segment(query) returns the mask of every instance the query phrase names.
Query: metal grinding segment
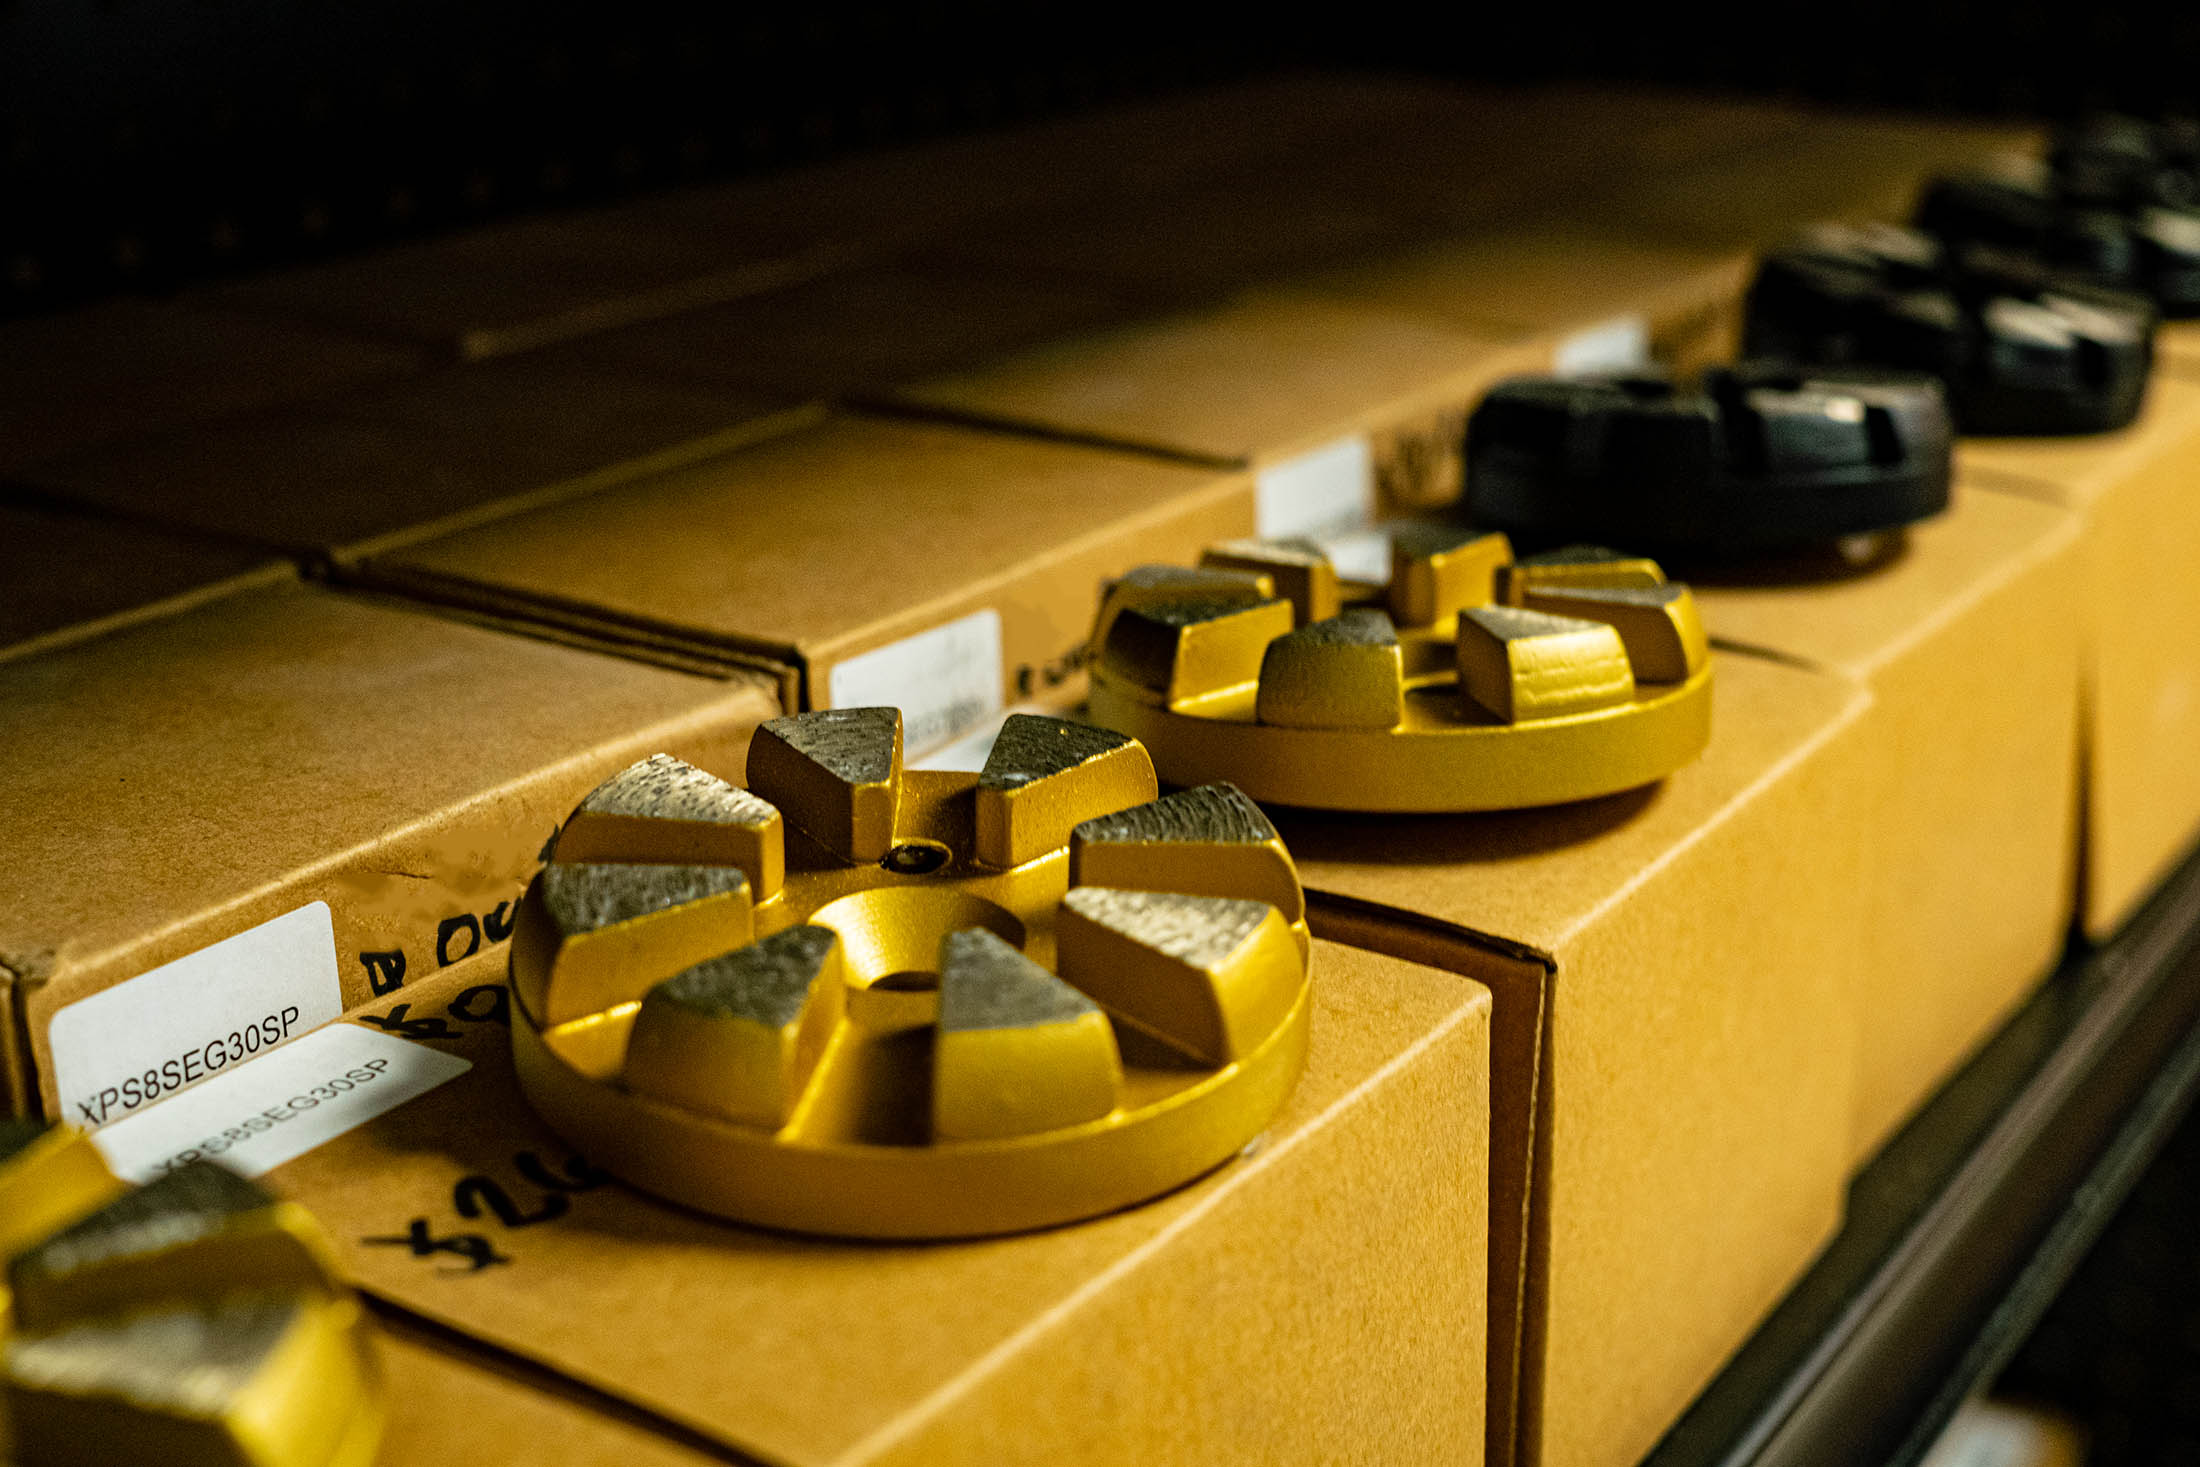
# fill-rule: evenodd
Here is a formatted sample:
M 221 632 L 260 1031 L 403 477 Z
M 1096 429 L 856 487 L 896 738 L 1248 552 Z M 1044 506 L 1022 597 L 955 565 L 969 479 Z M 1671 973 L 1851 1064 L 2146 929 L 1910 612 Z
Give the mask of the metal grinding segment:
M 1266 554 L 1256 542 L 1231 542 L 1215 552 L 1221 568 L 1259 567 L 1274 588 L 1295 587 L 1306 606 L 1333 614 L 1307 621 L 1291 599 L 1224 597 L 1203 582 L 1136 572 L 1112 589 L 1096 624 L 1089 717 L 1141 741 L 1172 784 L 1230 783 L 1259 801 L 1328 810 L 1431 812 L 1512 809 L 1584 799 L 1652 783 L 1696 757 L 1708 739 L 1712 669 L 1706 640 L 1687 587 L 1667 582 L 1654 562 L 1605 552 L 1569 553 L 1549 565 L 1515 561 L 1506 537 L 1419 524 L 1395 532 L 1388 583 L 1364 585 L 1304 564 L 1308 548 L 1291 541 Z M 1526 599 L 1546 578 L 1580 593 L 1564 604 Z
M 1648 373 L 1614 377 L 1522 377 L 1498 383 L 1474 411 L 1468 428 L 1465 514 L 1477 526 L 1535 547 L 1589 540 L 1626 545 L 1667 559 L 1726 560 L 1790 552 L 1911 523 L 1939 513 L 1949 502 L 1953 432 L 1942 388 L 1932 377 L 1884 369 L 1793 366 L 1754 360 L 1685 383 Z
M 72 1128 L 42 1127 L 26 1121 L 0 1120 L 0 1265 L 30 1248 L 53 1232 L 112 1200 L 122 1189 L 86 1133 Z M 9 1297 L 4 1271 L 0 1271 L 0 1322 L 7 1318 Z
M 1303 1067 L 1309 999 L 1308 938 L 1298 876 L 1267 818 L 1235 789 L 1194 790 L 1159 799 L 1152 762 L 1137 741 L 1107 730 L 1029 714 L 1010 717 L 979 774 L 904 769 L 897 709 L 834 709 L 773 720 L 752 739 L 745 791 L 671 761 L 650 760 L 612 779 L 574 815 L 615 807 L 635 841 L 592 837 L 568 871 L 563 840 L 522 903 L 512 949 L 515 1060 L 525 1094 L 550 1123 L 610 1171 L 674 1201 L 761 1226 L 852 1237 L 929 1238 L 1005 1233 L 1073 1221 L 1143 1201 L 1228 1160 L 1267 1126 Z M 740 871 L 709 879 L 698 812 L 741 809 L 763 837 Z M 1243 578 L 1161 578 L 1157 582 L 1211 595 Z M 760 865 L 783 873 L 769 894 L 755 896 Z
M 31 1213 L 4 1206 L 13 1310 L 0 1367 L 16 1467 L 101 1467 L 120 1462 L 155 1461 L 183 1467 L 369 1467 L 382 1432 L 381 1384 L 363 1311 L 333 1273 L 330 1247 L 309 1215 L 211 1163 L 189 1163 L 134 1191 L 111 1177 L 81 1132 L 0 1136 L 0 1204 L 37 1197 L 45 1217 L 35 1236 L 19 1224 Z
M 1868 365 L 1928 373 L 1942 380 L 1956 429 L 1967 434 L 2023 436 L 2104 432 L 2128 425 L 2139 411 L 2151 369 L 2156 310 L 2145 297 L 2062 278 L 2023 256 L 1976 245 L 1949 251 L 1924 234 L 1883 226 L 1820 226 L 1764 257 L 1746 296 L 1742 349 L 1751 356 L 1813 366 Z

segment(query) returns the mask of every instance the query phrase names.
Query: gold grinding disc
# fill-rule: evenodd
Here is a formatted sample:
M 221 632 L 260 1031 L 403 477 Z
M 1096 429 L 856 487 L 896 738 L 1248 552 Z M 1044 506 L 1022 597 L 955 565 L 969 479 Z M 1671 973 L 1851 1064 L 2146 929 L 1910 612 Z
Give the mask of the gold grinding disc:
M 1146 744 L 1162 777 L 1182 785 L 1227 779 L 1263 802 L 1330 810 L 1437 812 L 1527 808 L 1600 796 L 1654 782 L 1698 756 L 1709 738 L 1712 670 L 1705 633 L 1687 587 L 1667 580 L 1653 562 L 1586 548 L 1515 562 L 1505 537 L 1417 525 L 1394 537 L 1386 584 L 1346 581 L 1319 546 L 1303 541 L 1237 541 L 1211 548 L 1198 568 L 1142 567 L 1109 588 L 1095 630 L 1089 716 Z
M 337 1279 L 329 1245 L 310 1215 L 210 1162 L 188 1163 L 135 1190 L 113 1178 L 84 1134 L 0 1123 L 0 1248 L 8 1259 L 5 1336 L 0 1361 L 15 1467 L 105 1467 L 122 1462 L 158 1462 L 179 1467 L 368 1467 L 375 1457 L 383 1426 L 382 1388 L 361 1306 Z
M 530 1102 L 595 1162 L 650 1192 L 740 1221 L 795 1231 L 874 1238 L 969 1237 L 1053 1225 L 1124 1207 L 1184 1183 L 1236 1154 L 1266 1126 L 1300 1074 L 1307 1035 L 1309 942 L 1297 874 L 1271 824 L 1242 792 L 1221 784 L 1158 798 L 1152 762 L 1136 741 L 1102 729 L 1024 714 L 1009 719 L 981 774 L 905 770 L 898 709 L 857 707 L 802 714 L 764 724 L 751 743 L 745 790 L 661 754 L 613 777 L 578 806 L 521 906 L 511 954 L 516 1065 Z

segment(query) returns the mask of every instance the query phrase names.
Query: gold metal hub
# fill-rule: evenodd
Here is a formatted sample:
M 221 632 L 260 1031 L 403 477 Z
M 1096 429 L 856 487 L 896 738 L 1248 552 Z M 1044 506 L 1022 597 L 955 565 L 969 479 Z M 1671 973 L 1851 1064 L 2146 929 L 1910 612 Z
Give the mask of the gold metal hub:
M 1145 567 L 1110 587 L 1095 628 L 1090 714 L 1096 722 L 1141 740 L 1172 784 L 1230 780 L 1262 802 L 1332 810 L 1435 812 L 1521 808 L 1590 798 L 1651 783 L 1695 758 L 1709 739 L 1712 672 L 1706 636 L 1687 587 L 1666 581 L 1654 563 L 1601 550 L 1573 550 L 1516 562 L 1505 538 L 1421 525 L 1396 535 L 1386 584 L 1344 580 L 1319 547 L 1307 542 L 1234 541 L 1209 550 L 1199 568 Z
M 878 1238 L 964 1237 L 1044 1227 L 1120 1208 L 1179 1185 L 1231 1157 L 1264 1128 L 1296 1082 L 1307 1042 L 1309 942 L 1297 873 L 1270 823 L 1243 793 L 1223 785 L 1158 798 L 1152 761 L 1136 741 L 1109 731 L 1027 714 L 1010 718 L 982 774 L 904 770 L 898 709 L 837 709 L 771 721 L 752 740 L 744 790 L 661 754 L 615 776 L 578 807 L 522 904 L 511 953 L 518 1074 L 533 1105 L 593 1160 L 646 1190 L 732 1219 L 795 1231 Z
M 154 1461 L 186 1467 L 366 1467 L 375 1457 L 383 1426 L 382 1386 L 360 1304 L 337 1280 L 331 1248 L 310 1215 L 209 1162 L 190 1163 L 134 1191 L 112 1177 L 83 1133 L 0 1126 L 0 1249 L 6 1253 L 10 1313 L 1 1372 L 17 1467 L 89 1467 Z

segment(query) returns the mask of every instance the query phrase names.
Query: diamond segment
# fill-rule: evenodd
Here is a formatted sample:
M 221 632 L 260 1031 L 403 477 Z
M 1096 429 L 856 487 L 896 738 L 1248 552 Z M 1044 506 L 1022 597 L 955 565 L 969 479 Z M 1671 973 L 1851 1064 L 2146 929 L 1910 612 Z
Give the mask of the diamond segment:
M 1269 643 L 1262 660 L 1255 714 L 1261 723 L 1302 728 L 1391 728 L 1403 716 L 1404 666 L 1396 626 L 1384 611 L 1364 607 L 1304 626 Z
M 778 890 L 784 875 L 783 830 L 780 812 L 764 798 L 661 752 L 633 765 L 605 781 L 585 799 L 560 830 L 552 858 L 563 863 L 607 862 L 738 866 L 747 873 L 755 900 L 767 900 Z
M 1281 600 L 1251 603 L 1202 597 L 1121 609 L 1113 618 L 1100 656 L 1114 673 L 1155 692 L 1171 704 L 1254 683 L 1268 642 L 1292 629 L 1294 612 L 1290 602 Z
M 1474 702 L 1507 723 L 1522 723 L 1577 714 L 1623 703 L 1633 695 L 1634 685 L 1624 643 L 1617 631 L 1608 624 L 1524 609 L 1492 606 L 1468 609 L 1459 619 L 1457 650 L 1461 687 Z
M 1315 542 L 1303 539 L 1237 540 L 1221 542 L 1202 553 L 1201 567 L 1264 574 L 1272 580 L 1277 594 L 1290 602 L 1299 622 L 1321 621 L 1336 615 L 1341 605 L 1339 576 L 1327 553 Z
M 317 1229 L 300 1208 L 277 1200 L 235 1174 L 211 1162 L 192 1162 L 122 1196 L 17 1256 L 8 1266 L 17 1319 L 27 1328 L 46 1328 L 72 1317 L 127 1307 L 132 1300 L 160 1294 L 256 1287 L 316 1288 L 329 1274 Z
M 1526 609 L 1607 623 L 1619 634 L 1637 681 L 1660 683 L 1681 682 L 1702 668 L 1709 658 L 1708 639 L 1688 588 L 1672 582 L 1650 587 L 1608 587 L 1553 585 L 1540 588 L 1530 583 L 1522 599 Z
M 654 986 L 642 1002 L 625 1060 L 624 1079 L 631 1089 L 729 1120 L 775 1129 L 788 1121 L 828 1044 L 844 1007 L 845 981 L 839 939 L 829 928 L 804 924 L 690 968 Z
M 0 1354 L 0 1375 L 15 1461 L 50 1464 L 137 1462 L 154 1458 L 183 1467 L 356 1467 L 372 1458 L 380 1431 L 379 1386 L 357 1301 L 336 1282 L 327 1241 L 304 1212 L 212 1163 L 190 1163 L 133 1192 L 107 1173 L 99 1196 L 79 1187 L 65 1220 L 50 1189 L 43 1198 L 49 1217 L 12 1262 L 13 1334 Z M 97 1155 L 82 1133 L 56 1129 L 20 1141 L 0 1157 L 0 1199 L 30 1182 L 53 1183 L 57 1159 Z
M 1150 1035 L 1209 1064 L 1223 1064 L 1242 1057 L 1281 1020 L 1276 1004 L 1289 1001 L 1292 984 L 1277 981 L 1302 961 L 1287 924 L 1272 905 L 1256 901 L 1079 886 L 1065 896 L 1058 934 L 1059 964 L 1066 979 Z
M 1251 899 L 1277 907 L 1289 923 L 1304 920 L 1304 896 L 1294 867 L 1273 824 L 1254 802 L 1233 785 L 1215 784 L 1169 794 L 1143 805 L 1083 823 L 1074 831 L 1070 851 L 1071 885 L 1156 889 L 1216 897 Z
M 1155 797 L 1158 787 L 1150 758 L 1136 741 L 1111 731 L 1041 716 L 1013 715 L 1006 721 L 980 775 L 974 797 L 976 853 L 980 861 L 995 867 L 1014 867 L 1066 846 L 1074 827 L 1087 818 Z
M 523 1002 L 550 1023 L 559 1023 L 639 998 L 651 983 L 709 957 L 748 942 L 754 933 L 754 903 L 746 874 L 735 866 L 689 866 L 595 862 L 582 864 L 552 863 L 537 877 L 538 902 L 523 903 L 513 936 L 512 975 Z
M 932 1133 L 937 1139 L 975 1139 L 1037 1133 L 1097 1119 L 1114 1111 L 1122 1076 L 1113 1030 L 1102 1008 L 989 931 L 973 929 L 951 933 L 943 940 L 940 958 L 940 993 L 932 1093 Z
M 763 723 L 752 739 L 747 762 L 747 784 L 829 852 L 847 861 L 870 862 L 882 859 L 892 845 L 902 772 L 902 722 L 899 708 L 829 709 Z

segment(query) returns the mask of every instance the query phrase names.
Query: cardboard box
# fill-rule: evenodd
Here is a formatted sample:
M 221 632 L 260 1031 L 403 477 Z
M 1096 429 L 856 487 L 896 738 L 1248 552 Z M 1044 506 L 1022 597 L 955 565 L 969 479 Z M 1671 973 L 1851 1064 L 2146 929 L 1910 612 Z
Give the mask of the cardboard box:
M 1936 174 L 1976 167 L 2006 153 L 2040 153 L 2043 135 L 2038 125 L 1818 112 L 1809 115 L 1804 128 L 1765 147 L 1625 183 L 1586 202 L 1578 217 L 1618 232 L 1661 241 L 1683 241 L 1716 247 L 1769 248 L 1803 226 L 1825 219 L 1908 219 L 1921 186 Z
M 257 589 L 57 650 L 0 663 L 0 746 L 10 750 L 0 811 L 0 981 L 13 1017 L 5 1042 L 18 1105 L 35 1095 L 47 1115 L 88 1124 L 109 1120 L 502 938 L 541 849 L 572 806 L 609 773 L 660 750 L 728 774 L 741 770 L 750 729 L 781 710 L 772 683 L 752 673 L 684 674 L 294 584 Z M 233 1038 L 218 1063 L 190 1045 Z
M 1463 83 L 1407 75 L 1328 71 L 1280 73 L 1025 130 L 1024 137 L 1076 134 L 1050 147 L 1049 163 L 1081 150 L 1114 171 L 1094 176 L 1081 194 L 1112 178 L 1119 192 L 1163 193 L 1173 185 L 1270 177 L 1295 189 L 1323 188 L 1381 204 L 1386 212 L 1481 227 L 1487 214 L 1461 215 L 1449 207 L 1493 176 L 1517 190 L 1517 179 L 1635 174 L 1761 143 L 1800 126 L 1805 114 L 1787 104 L 1636 86 Z
M 1028 278 L 1088 280 L 1165 304 L 1195 305 L 1292 272 L 1341 263 L 1430 236 L 1480 235 L 1612 185 L 1781 137 L 1799 126 L 1800 113 L 1782 105 L 1624 89 L 1469 87 L 1386 78 L 1336 78 L 1218 94 L 1212 113 L 1235 101 L 1235 122 L 1261 118 L 1272 135 L 1264 146 L 1243 147 L 1227 169 L 1182 170 L 1177 187 L 1150 180 L 1143 187 L 1086 194 L 1058 208 L 967 230 L 932 246 L 947 257 Z M 1310 115 L 1333 119 L 1317 133 L 1303 124 Z
M 1301 867 L 1317 935 L 1473 976 L 1493 990 L 1490 1460 L 1546 1467 L 1624 1467 L 1641 1459 L 1839 1225 L 1853 1126 L 1867 692 L 1853 681 L 1739 654 L 1718 659 L 1714 737 L 1701 759 L 1651 788 L 1575 805 L 1507 814 L 1404 819 L 1279 813 L 1278 824 Z
M 0 600 L 0 662 L 88 637 L 146 618 L 173 613 L 244 588 L 288 580 L 294 573 L 289 563 L 246 547 L 43 507 L 0 503 Z
M 0 474 L 96 445 L 332 394 L 354 386 L 419 370 L 417 353 L 320 329 L 182 305 L 123 300 L 65 313 L 10 322 L 0 327 Z
M 1339 129 L 1261 161 L 1274 176 L 1309 199 L 1361 202 L 1433 235 L 1458 239 L 1503 230 L 1623 183 L 1662 175 L 1684 166 L 1769 145 L 1800 130 L 1806 113 L 1782 103 L 1635 87 L 1558 84 L 1514 87 L 1430 87 L 1417 107 L 1398 106 L 1375 113 L 1359 130 Z
M 1767 649 L 1861 681 L 1874 693 L 1863 736 L 1872 790 L 1861 812 L 1869 873 L 1859 913 L 1865 954 L 1854 981 L 1862 1026 L 1855 1159 L 1863 1161 L 2055 965 L 2067 937 L 2075 902 L 2079 755 L 2080 524 L 2053 506 L 1959 486 L 1954 508 L 1856 565 L 1835 554 L 1691 579 L 1707 628 L 1720 643 Z
M 1594 223 L 1547 221 L 1414 248 L 1367 264 L 1320 274 L 1293 287 L 1319 297 L 1392 314 L 1436 320 L 1485 339 L 1545 343 L 1529 371 L 1625 369 L 1656 361 L 1687 370 L 1730 358 L 1738 344 L 1741 298 L 1754 264 L 1750 252 L 1738 248 L 1654 242 L 1621 235 Z
M 2200 321 L 2164 321 L 2156 329 L 2156 371 L 2187 379 L 2200 378 Z
M 756 656 L 792 670 L 808 707 L 896 704 L 904 709 L 905 747 L 913 758 L 975 727 L 1012 702 L 1074 695 L 1100 583 L 1144 561 L 1188 559 L 1210 541 L 1253 531 L 1253 489 L 1244 474 L 958 427 L 848 415 L 732 453 L 381 556 L 364 566 L 369 579 L 414 593 L 709 656 Z
M 536 1181 L 589 1175 L 523 1105 L 509 1071 L 509 1033 L 479 999 L 453 1007 L 452 991 L 497 976 L 483 958 L 416 991 L 396 1023 L 472 1063 L 471 1071 L 269 1173 L 266 1184 L 310 1207 L 328 1228 L 356 1284 L 393 1305 L 740 1453 L 784 1465 L 964 1461 L 1073 1463 L 1306 1461 L 1473 1462 L 1481 1431 L 1489 994 L 1463 978 L 1317 941 L 1314 1021 L 1307 1073 L 1266 1137 L 1214 1173 L 1156 1201 L 1086 1223 L 991 1241 L 904 1246 L 836 1242 L 762 1233 L 654 1202 L 617 1184 L 549 1190 Z M 470 1234 L 505 1261 L 476 1269 L 431 1243 Z
M 2048 501 L 2074 511 L 2082 525 L 2082 588 L 2074 607 L 2083 635 L 2084 844 L 2081 858 L 2080 915 L 2086 933 L 2101 938 L 2120 925 L 2200 834 L 2200 771 L 2190 754 L 2200 743 L 2200 581 L 2189 572 L 2189 547 L 2200 542 L 2200 505 L 2190 488 L 2200 457 L 2200 386 L 2159 374 L 2138 423 L 2115 434 L 2061 439 L 1962 439 L 1957 452 L 1968 483 Z
M 727 304 L 593 335 L 574 342 L 566 354 L 576 362 L 661 380 L 834 398 L 977 364 L 987 358 L 1122 320 L 1128 310 L 1122 301 L 1094 287 L 1010 281 L 986 272 L 901 264 L 860 268 Z
M 206 289 L 194 298 L 223 310 L 344 331 L 443 360 L 471 360 L 528 350 L 595 330 L 727 300 L 826 272 L 856 257 L 849 242 L 822 236 L 797 213 L 760 210 L 718 213 L 711 230 L 625 208 L 579 211 L 522 219 Z
M 377 1461 L 404 1467 L 495 1467 L 524 1461 L 531 1467 L 708 1467 L 725 1459 L 635 1413 L 606 1409 L 602 1400 L 542 1372 L 517 1369 L 503 1359 L 397 1314 L 377 1313 L 375 1352 L 383 1370 L 389 1413 Z
M 1041 125 L 865 154 L 825 164 L 498 225 L 207 290 L 201 297 L 224 308 L 278 320 L 329 325 L 454 360 L 503 355 L 764 292 L 886 256 L 896 250 L 995 219 L 1031 217 L 1059 206 L 1146 197 L 1157 188 L 1184 187 L 1259 155 L 1420 112 L 1440 89 L 1420 83 L 1286 77 L 1061 118 Z
M 1020 223 L 1061 209 L 1081 208 L 1100 218 L 1109 208 L 1132 208 L 1256 174 L 1306 152 L 1350 140 L 1398 137 L 1458 109 L 1469 89 L 1409 78 L 1286 73 L 1079 112 L 1009 129 L 995 129 L 854 156 L 796 170 L 633 201 L 620 212 L 689 234 L 745 237 L 766 221 L 800 221 L 814 239 L 852 247 L 859 258 L 877 260 L 1004 223 Z
M 1306 191 L 1265 166 L 1247 178 L 1203 182 L 1181 191 L 1082 200 L 1035 216 L 996 221 L 924 248 L 921 257 L 1023 281 L 1070 282 L 1110 290 L 1156 306 L 1188 306 L 1218 299 L 1251 285 L 1360 256 L 1406 236 L 1405 226 L 1383 203 Z
M 1290 295 L 1267 294 L 1034 349 L 971 371 L 908 384 L 893 399 L 908 408 L 1007 428 L 1106 443 L 1203 463 L 1251 467 L 1256 477 L 1260 535 L 1287 536 L 1362 525 L 1383 505 L 1412 506 L 1445 502 L 1459 492 L 1465 417 L 1490 382 L 1538 364 L 1534 354 L 1442 324 Z
M 42 464 L 20 477 L 29 488 L 51 498 L 321 559 L 345 560 L 394 544 L 590 491 L 630 474 L 715 453 L 814 420 L 822 409 L 795 396 L 758 389 L 661 381 L 581 362 L 555 351 L 453 367 L 297 409 L 242 416 L 173 435 L 141 439 Z

